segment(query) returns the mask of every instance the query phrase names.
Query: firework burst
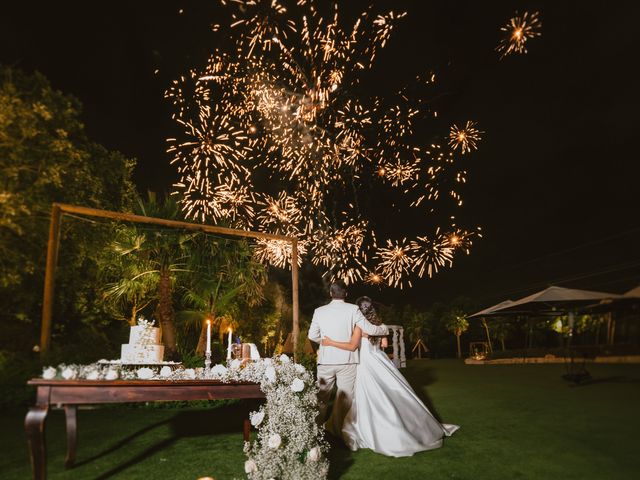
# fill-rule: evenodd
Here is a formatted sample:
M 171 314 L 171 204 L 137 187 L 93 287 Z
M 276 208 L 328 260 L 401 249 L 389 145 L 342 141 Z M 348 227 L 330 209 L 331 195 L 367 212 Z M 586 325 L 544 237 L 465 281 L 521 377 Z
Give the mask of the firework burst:
M 376 252 L 375 256 L 379 261 L 378 266 L 380 270 L 382 279 L 383 277 L 389 286 L 403 288 L 405 279 L 406 279 L 414 263 L 412 257 L 410 256 L 411 246 L 405 238 L 402 241 L 394 242 L 388 239 L 386 247 L 379 247 Z M 408 285 L 411 286 L 411 282 L 407 281 Z
M 474 121 L 467 121 L 464 127 L 460 128 L 455 124 L 451 127 L 449 137 L 449 144 L 454 150 L 460 148 L 462 155 L 473 150 L 477 149 L 477 142 L 480 141 L 482 132 L 477 129 Z
M 413 100 L 407 88 L 383 97 L 363 97 L 361 81 L 391 37 L 404 12 L 374 13 L 371 7 L 349 22 L 342 20 L 336 1 L 332 6 L 312 0 L 220 0 L 231 12 L 228 23 L 215 28 L 234 42 L 229 51 L 214 51 L 206 65 L 174 81 L 165 94 L 174 106 L 173 118 L 181 132 L 169 141 L 169 152 L 181 178 L 175 188 L 187 216 L 203 221 L 222 221 L 238 227 L 297 237 L 301 260 L 305 255 L 332 278 L 398 287 L 410 284 L 410 276 L 431 275 L 443 261 L 435 246 L 428 247 L 424 236 L 400 241 L 385 237 L 380 249 L 377 245 L 378 230 L 388 224 L 388 218 L 376 218 L 376 208 L 371 206 L 370 196 L 395 195 L 394 208 L 402 199 L 427 223 L 438 199 L 453 198 L 452 207 L 460 206 L 463 200 L 457 188 L 466 178 L 463 170 L 454 169 L 453 151 L 441 147 L 416 145 L 415 121 L 436 116 L 428 101 Z M 257 259 L 283 268 L 291 261 L 291 246 L 279 240 L 258 241 L 255 251 Z M 475 148 L 480 135 L 472 122 L 466 122 L 464 142 L 451 143 L 452 149 L 461 148 L 463 154 Z M 433 86 L 436 76 L 431 72 L 425 80 L 417 79 L 421 85 Z M 450 264 L 456 248 L 448 245 L 446 263 Z M 460 238 L 473 235 L 460 229 Z
M 504 37 L 496 48 L 496 50 L 500 55 L 500 59 L 510 54 L 514 53 L 523 54 L 527 53 L 526 42 L 531 39 L 541 35 L 542 24 L 539 18 L 539 12 L 535 12 L 531 14 L 528 11 L 521 15 L 516 12 L 515 16 L 509 20 L 507 24 L 499 29 L 504 33 Z

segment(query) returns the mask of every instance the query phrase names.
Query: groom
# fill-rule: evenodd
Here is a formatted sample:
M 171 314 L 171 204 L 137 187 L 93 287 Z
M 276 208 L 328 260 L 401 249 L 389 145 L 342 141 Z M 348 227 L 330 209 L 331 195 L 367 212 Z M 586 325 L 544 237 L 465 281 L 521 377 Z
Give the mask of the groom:
M 326 424 L 327 429 L 336 436 L 341 437 L 343 421 L 351 406 L 353 400 L 357 365 L 359 361 L 359 354 L 357 350 L 353 352 L 332 347 L 321 345 L 322 337 L 327 336 L 336 341 L 349 342 L 355 327 L 360 327 L 363 332 L 371 336 L 388 335 L 388 328 L 384 325 L 377 326 L 370 323 L 364 316 L 356 305 L 344 302 L 347 295 L 347 289 L 344 281 L 336 281 L 330 285 L 331 302 L 315 310 L 308 334 L 309 339 L 319 344 L 317 373 L 319 393 L 318 397 L 320 413 L 320 419 L 323 423 L 326 418 L 328 403 L 334 388 L 337 387 L 336 396 L 332 413 Z

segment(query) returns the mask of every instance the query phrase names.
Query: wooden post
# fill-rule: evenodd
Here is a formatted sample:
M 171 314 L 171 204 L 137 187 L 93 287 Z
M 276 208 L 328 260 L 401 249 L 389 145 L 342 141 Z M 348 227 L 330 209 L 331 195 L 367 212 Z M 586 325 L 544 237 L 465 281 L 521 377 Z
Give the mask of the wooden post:
M 55 278 L 55 272 L 57 263 L 60 237 L 61 209 L 59 204 L 54 203 L 52 207 L 47 252 L 45 277 L 44 282 L 44 293 L 42 311 L 42 318 L 40 342 L 40 354 L 42 358 L 49 352 L 51 336 Z
M 297 350 L 299 331 L 299 302 L 298 257 L 297 239 L 293 239 L 292 242 L 291 269 L 292 267 L 292 318 L 293 322 L 292 329 L 292 344 L 294 360 L 297 362 L 298 353 Z

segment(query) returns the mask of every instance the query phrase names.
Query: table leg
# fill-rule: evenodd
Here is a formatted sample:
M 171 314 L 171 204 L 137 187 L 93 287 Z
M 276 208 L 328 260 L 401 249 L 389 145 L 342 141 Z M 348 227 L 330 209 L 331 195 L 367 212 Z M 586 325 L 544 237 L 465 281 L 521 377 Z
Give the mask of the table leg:
M 77 407 L 74 405 L 65 405 L 66 428 L 67 434 L 67 454 L 65 460 L 65 468 L 71 468 L 75 462 L 76 456 L 77 434 Z
M 48 406 L 36 406 L 29 409 L 25 419 L 25 428 L 27 435 L 29 447 L 29 451 L 32 469 L 32 478 L 35 480 L 42 480 L 46 479 L 46 451 L 44 435 L 44 430 L 45 422 L 48 411 Z
M 243 432 L 243 437 L 245 442 L 249 442 L 250 440 L 250 423 L 249 419 L 245 419 L 244 421 Z

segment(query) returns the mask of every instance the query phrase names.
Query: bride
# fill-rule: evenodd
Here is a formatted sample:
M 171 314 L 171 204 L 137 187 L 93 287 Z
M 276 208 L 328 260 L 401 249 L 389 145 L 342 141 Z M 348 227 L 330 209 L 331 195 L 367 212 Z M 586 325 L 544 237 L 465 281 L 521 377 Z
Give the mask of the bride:
M 322 345 L 353 351 L 359 348 L 360 361 L 357 368 L 354 403 L 345 418 L 342 430 L 342 436 L 348 447 L 352 450 L 367 448 L 384 455 L 396 457 L 410 456 L 417 452 L 439 448 L 442 444 L 443 437 L 452 435 L 460 426 L 440 423 L 417 396 L 414 391 L 403 376 L 380 347 L 381 342 L 386 342 L 386 338 L 369 337 L 356 327 L 349 342 L 337 342 L 325 336 L 322 340 Z M 369 297 L 362 297 L 355 301 L 368 321 L 377 325 L 381 324 Z

